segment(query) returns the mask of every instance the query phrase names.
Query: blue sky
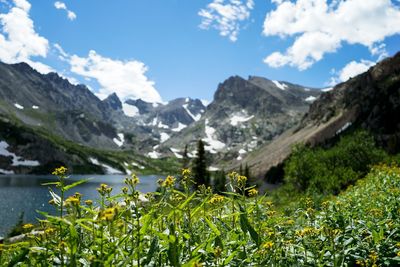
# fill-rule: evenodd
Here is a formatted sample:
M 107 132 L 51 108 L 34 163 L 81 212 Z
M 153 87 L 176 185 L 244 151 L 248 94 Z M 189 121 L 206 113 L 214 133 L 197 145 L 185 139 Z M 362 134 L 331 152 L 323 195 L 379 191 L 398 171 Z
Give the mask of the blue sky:
M 0 42 L 0 60 L 9 63 L 25 61 L 43 73 L 54 70 L 73 81 L 86 84 L 102 98 L 114 90 L 122 98 L 144 98 L 149 101 L 167 101 L 177 97 L 189 97 L 211 100 L 218 84 L 233 75 L 247 76 L 254 75 L 295 83 L 311 87 L 326 87 L 344 80 L 366 69 L 377 61 L 400 50 L 400 2 L 396 0 L 350 0 L 346 1 L 306 0 L 287 1 L 277 0 L 122 0 L 115 1 L 95 0 L 78 1 L 74 0 L 56 1 L 50 0 L 0 0 L 0 19 L 2 23 Z

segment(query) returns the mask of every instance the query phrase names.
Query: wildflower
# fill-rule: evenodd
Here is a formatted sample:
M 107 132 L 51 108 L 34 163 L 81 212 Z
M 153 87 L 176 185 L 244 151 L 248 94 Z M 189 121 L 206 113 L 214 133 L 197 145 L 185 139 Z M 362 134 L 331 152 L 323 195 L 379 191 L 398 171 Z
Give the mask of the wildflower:
M 397 254 L 398 257 L 400 257 L 400 251 L 398 251 Z
M 24 230 L 29 230 L 33 228 L 35 226 L 33 224 L 29 223 L 28 224 L 24 224 L 23 227 Z
M 101 213 L 100 219 L 103 221 L 111 221 L 115 218 L 117 211 L 118 210 L 114 207 L 110 208 L 108 208 L 102 212 Z
M 229 173 L 228 176 L 231 180 L 234 180 L 237 175 L 238 177 L 238 173 L 233 171 L 234 172 Z
M 215 204 L 222 203 L 224 200 L 224 196 L 223 196 L 216 194 L 208 201 L 211 204 Z
M 274 211 L 270 210 L 266 212 L 268 216 L 272 216 L 276 214 L 276 211 Z
M 52 173 L 53 175 L 60 176 L 64 176 L 66 174 L 67 170 L 67 168 L 63 166 L 60 167 L 55 169 Z
M 182 169 L 182 176 L 186 177 L 190 175 L 191 173 L 192 172 L 188 169 Z
M 98 189 L 97 187 L 97 190 L 101 195 L 110 194 L 112 190 L 112 187 L 108 187 L 108 185 L 103 183 L 103 185 L 102 183 Z
M 247 177 L 242 175 L 238 175 L 237 177 L 237 181 L 239 185 L 245 185 L 246 181 L 247 181 Z
M 356 265 L 363 266 L 365 266 L 366 265 L 364 260 L 360 259 L 356 260 Z
M 134 174 L 132 174 L 130 178 L 127 178 L 124 180 L 125 184 L 129 185 L 134 187 L 140 183 L 140 181 L 138 177 Z
M 222 253 L 222 249 L 218 246 L 214 249 L 214 253 L 215 257 L 219 258 L 220 257 Z
M 47 202 L 51 205 L 55 205 L 55 201 L 56 200 L 52 199 Z
M 268 201 L 265 203 L 268 207 L 272 207 L 273 205 L 274 204 L 270 201 Z
M 81 199 L 83 195 L 81 193 L 77 192 L 73 195 L 80 200 Z
M 376 263 L 378 258 L 378 254 L 374 251 L 372 251 L 369 256 L 369 257 L 371 260 L 374 265 Z
M 267 242 L 262 245 L 263 250 L 264 249 L 271 249 L 273 247 L 274 243 L 270 241 Z
M 75 196 L 71 196 L 69 197 L 65 200 L 66 206 L 72 205 L 70 206 L 75 206 L 79 205 L 80 201 L 80 199 L 79 199 Z
M 174 177 L 169 175 L 169 177 L 168 175 L 164 181 L 163 180 L 162 186 L 165 187 L 173 187 L 175 180 L 175 178 Z
M 286 222 L 287 225 L 291 225 L 294 224 L 294 220 L 290 219 L 287 221 Z
M 128 188 L 127 187 L 123 187 L 122 190 L 123 193 L 126 194 L 128 193 Z
M 93 201 L 89 199 L 90 200 L 86 200 L 85 203 L 87 206 L 92 206 L 93 205 Z
M 52 234 L 56 231 L 55 230 L 54 228 L 49 228 L 45 229 L 45 234 L 51 235 Z
M 248 195 L 251 197 L 257 196 L 258 194 L 258 190 L 254 188 L 253 188 L 248 191 Z

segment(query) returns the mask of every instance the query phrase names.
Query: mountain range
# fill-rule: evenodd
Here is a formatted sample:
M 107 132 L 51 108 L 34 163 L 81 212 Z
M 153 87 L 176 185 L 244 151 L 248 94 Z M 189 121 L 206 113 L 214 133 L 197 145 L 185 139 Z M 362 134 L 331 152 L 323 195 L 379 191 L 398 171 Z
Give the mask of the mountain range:
M 129 173 L 133 171 L 162 171 L 166 165 L 177 166 L 187 145 L 189 157 L 195 157 L 197 140 L 202 139 L 208 152 L 212 171 L 220 168 L 233 169 L 242 164 L 248 164 L 256 176 L 261 177 L 273 166 L 279 165 L 290 153 L 291 146 L 298 142 L 306 142 L 313 145 L 323 142 L 352 127 L 363 127 L 375 133 L 377 140 L 390 150 L 396 150 L 400 147 L 398 118 L 399 92 L 399 54 L 381 62 L 367 72 L 333 88 L 321 89 L 306 87 L 282 81 L 269 80 L 262 77 L 251 76 L 246 79 L 234 75 L 218 85 L 212 102 L 206 106 L 198 99 L 180 98 L 164 103 L 151 103 L 138 99 L 121 99 L 115 93 L 101 100 L 84 85 L 74 85 L 56 73 L 42 75 L 25 63 L 13 64 L 0 63 L 0 173 L 46 173 L 59 164 L 67 165 L 74 173 L 89 173 L 114 172 Z M 167 158 L 171 164 L 164 164 Z

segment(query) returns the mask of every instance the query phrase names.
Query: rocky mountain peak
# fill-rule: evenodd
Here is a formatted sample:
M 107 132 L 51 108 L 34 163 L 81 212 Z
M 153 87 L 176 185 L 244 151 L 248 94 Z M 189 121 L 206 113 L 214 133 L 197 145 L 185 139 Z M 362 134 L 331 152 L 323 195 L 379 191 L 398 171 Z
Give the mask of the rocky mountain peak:
M 122 108 L 122 103 L 116 93 L 112 93 L 105 99 L 103 101 L 104 104 L 109 106 L 111 109 L 116 110 L 121 110 Z

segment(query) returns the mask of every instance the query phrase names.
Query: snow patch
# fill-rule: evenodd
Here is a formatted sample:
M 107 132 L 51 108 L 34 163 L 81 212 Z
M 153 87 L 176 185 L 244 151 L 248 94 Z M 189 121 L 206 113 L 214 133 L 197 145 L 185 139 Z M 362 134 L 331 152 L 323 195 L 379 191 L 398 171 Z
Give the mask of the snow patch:
M 313 96 L 310 96 L 305 99 L 306 102 L 310 102 L 310 103 L 314 102 L 317 98 Z
M 153 152 L 149 152 L 148 155 L 150 158 L 154 159 L 158 159 L 161 155 L 161 154 L 155 151 L 151 151 Z
M 189 103 L 189 98 L 187 96 L 185 99 L 186 104 L 187 103 Z
M 134 117 L 138 115 L 139 115 L 139 111 L 137 107 L 133 105 L 128 105 L 130 104 L 123 103 L 122 106 L 123 111 L 126 116 L 130 117 Z
M 140 169 L 145 169 L 145 167 L 135 162 L 132 162 L 131 165 L 136 167 Z
M 205 99 L 202 99 L 200 100 L 205 107 L 207 107 L 210 103 L 210 101 Z
M 185 109 L 189 116 L 190 115 L 193 119 L 195 121 L 201 120 L 200 119 L 202 115 L 200 114 L 195 115 L 191 113 L 191 112 L 188 108 L 188 104 L 183 104 L 185 105 L 182 105 L 184 109 Z
M 124 174 L 119 170 L 114 168 L 106 164 L 99 162 L 99 160 L 95 158 L 89 157 L 89 161 L 93 164 L 96 165 L 103 167 L 105 170 L 106 174 Z
M 308 88 L 303 88 L 305 89 L 303 90 L 308 92 L 312 90 Z
M 0 168 L 0 173 L 7 175 L 11 174 L 15 174 L 14 171 L 10 170 L 12 171 L 1 169 Z
M 255 117 L 254 116 L 254 115 L 247 117 L 246 117 L 242 115 L 234 114 L 236 115 L 233 115 L 230 119 L 230 123 L 232 126 L 236 126 L 240 123 L 245 122 Z
M 152 106 L 155 108 L 159 106 L 159 103 L 155 102 L 154 103 L 153 101 Z
M 9 147 L 8 143 L 4 141 L 0 141 L 0 155 L 8 157 L 12 157 L 12 166 L 30 166 L 35 167 L 33 166 L 38 166 L 41 164 L 37 161 L 33 160 L 25 160 L 21 157 L 11 152 L 9 152 L 7 148 Z
M 330 88 L 325 88 L 320 91 L 326 92 L 330 91 L 334 88 L 332 87 L 328 87 Z
M 245 154 L 248 152 L 246 150 L 242 149 L 241 149 L 237 152 L 240 154 Z
M 336 132 L 336 134 L 339 134 L 344 131 L 353 124 L 351 122 L 347 122 L 344 126 L 343 124 L 343 127 Z
M 23 106 L 17 103 L 15 103 L 14 106 L 18 109 L 22 110 L 25 108 Z
M 160 142 L 162 143 L 166 141 L 170 138 L 170 137 L 171 136 L 166 133 L 162 132 L 161 134 L 160 132 Z
M 243 159 L 241 155 L 240 155 L 235 159 L 239 161 Z
M 118 136 L 118 138 L 113 138 L 113 141 L 120 147 L 123 145 L 125 140 L 124 139 L 124 134 L 122 133 L 117 134 Z
M 169 126 L 164 124 L 160 121 L 159 120 L 157 127 L 160 128 L 169 129 Z
M 216 171 L 221 170 L 217 167 L 211 166 L 208 168 L 208 171 Z
M 179 132 L 188 126 L 179 122 L 177 127 L 172 129 L 172 131 L 177 132 Z
M 34 105 L 33 104 L 32 109 L 38 110 L 36 109 L 39 109 L 39 106 Z
M 180 159 L 184 157 L 180 154 L 179 155 L 180 150 L 175 148 L 170 148 L 170 149 L 174 154 L 176 158 L 180 158 Z
M 205 122 L 205 130 L 206 138 L 203 138 L 202 140 L 207 143 L 209 144 L 205 146 L 205 149 L 214 154 L 218 152 L 215 150 L 220 150 L 224 148 L 226 144 L 220 141 L 215 138 L 215 134 L 216 130 L 213 127 L 209 126 L 208 125 L 208 119 L 206 119 Z
M 288 87 L 287 85 L 279 82 L 275 80 L 272 81 L 279 89 L 284 90 Z

